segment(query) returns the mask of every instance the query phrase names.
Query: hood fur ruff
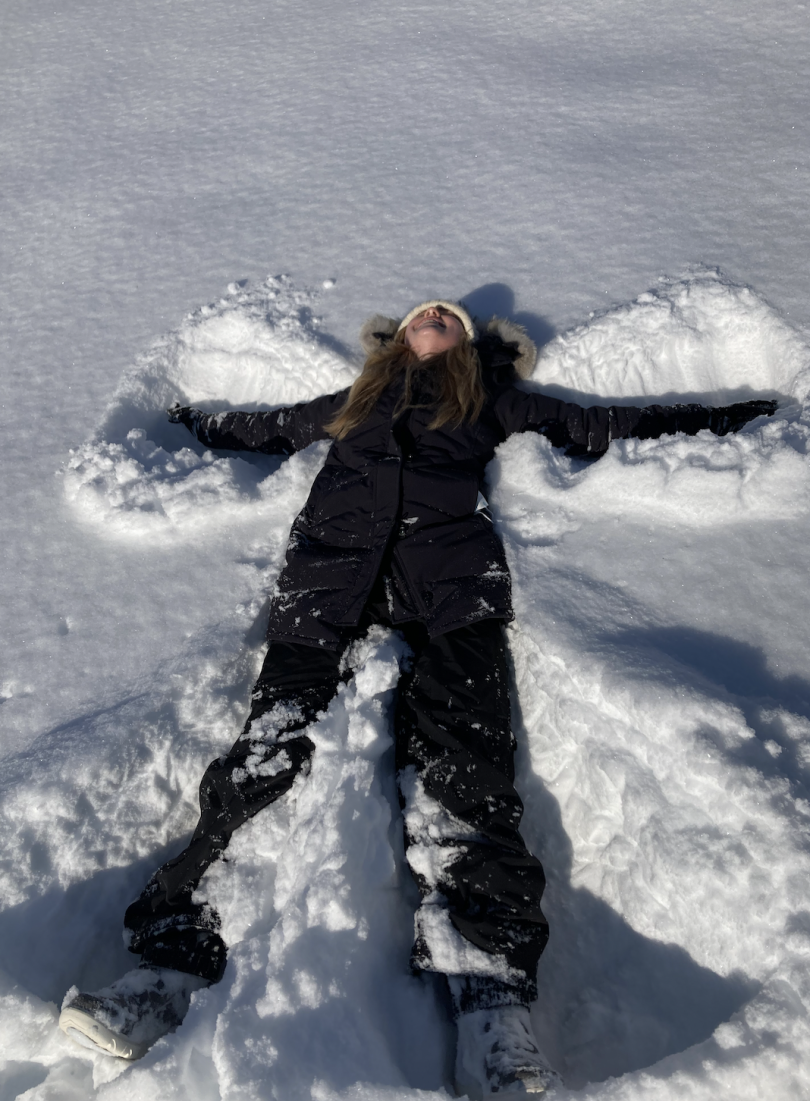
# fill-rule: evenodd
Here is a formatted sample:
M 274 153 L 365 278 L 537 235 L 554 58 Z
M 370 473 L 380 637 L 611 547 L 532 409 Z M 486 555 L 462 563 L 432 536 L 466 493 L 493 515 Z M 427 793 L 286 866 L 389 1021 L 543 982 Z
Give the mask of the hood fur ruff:
M 520 378 L 527 379 L 531 375 L 537 360 L 537 348 L 522 326 L 508 319 L 493 317 L 485 324 L 481 324 L 478 319 L 473 319 L 476 329 L 493 335 L 500 339 L 502 343 L 516 348 L 518 353 L 514 363 L 515 369 Z M 365 355 L 369 355 L 393 338 L 405 322 L 379 314 L 373 314 L 362 326 L 360 332 L 360 344 Z

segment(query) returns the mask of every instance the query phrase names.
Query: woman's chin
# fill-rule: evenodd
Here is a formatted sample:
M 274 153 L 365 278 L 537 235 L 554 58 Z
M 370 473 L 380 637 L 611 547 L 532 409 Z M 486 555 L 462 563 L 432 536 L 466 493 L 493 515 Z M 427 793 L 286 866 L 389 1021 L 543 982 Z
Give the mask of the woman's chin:
M 449 350 L 453 345 L 446 345 L 442 343 L 437 346 L 423 347 L 412 347 L 412 349 L 420 360 L 428 359 L 441 354 Z

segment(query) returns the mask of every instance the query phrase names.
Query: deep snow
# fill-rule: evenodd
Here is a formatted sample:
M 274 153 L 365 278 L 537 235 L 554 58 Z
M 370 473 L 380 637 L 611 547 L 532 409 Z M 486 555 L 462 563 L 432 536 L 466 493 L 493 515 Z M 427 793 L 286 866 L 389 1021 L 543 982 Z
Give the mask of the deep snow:
M 205 763 L 236 735 L 261 656 L 263 611 L 291 523 L 323 456 L 323 444 L 287 461 L 208 454 L 162 413 L 175 398 L 213 409 L 287 402 L 340 388 L 354 375 L 357 324 L 371 310 L 399 311 L 429 293 L 465 294 L 475 310 L 516 314 L 545 345 L 533 384 L 570 397 L 720 402 L 776 394 L 780 412 L 734 436 L 619 443 L 595 466 L 567 461 L 536 436 L 509 440 L 491 465 L 489 498 L 513 568 L 517 619 L 511 628 L 526 839 L 546 864 L 552 940 L 541 964 L 535 1028 L 572 1089 L 597 1098 L 799 1098 L 808 1094 L 810 679 L 807 669 L 808 439 L 807 12 L 802 4 L 521 4 L 497 5 L 337 5 L 79 4 L 58 12 L 40 3 L 6 7 L 0 76 L 5 91 L 2 298 L 3 596 L 0 815 L 0 1098 L 417 1098 L 448 1090 L 452 1039 L 437 992 L 406 972 L 415 893 L 404 870 L 386 716 L 400 652 L 396 637 L 378 631 L 357 649 L 355 677 L 317 729 L 316 769 L 294 798 L 246 827 L 213 885 L 233 949 L 226 981 L 196 998 L 186 1025 L 131 1069 L 88 1055 L 55 1032 L 56 1006 L 71 983 L 97 987 L 133 962 L 120 943 L 120 914 L 156 862 L 176 849 L 193 823 L 196 782 Z

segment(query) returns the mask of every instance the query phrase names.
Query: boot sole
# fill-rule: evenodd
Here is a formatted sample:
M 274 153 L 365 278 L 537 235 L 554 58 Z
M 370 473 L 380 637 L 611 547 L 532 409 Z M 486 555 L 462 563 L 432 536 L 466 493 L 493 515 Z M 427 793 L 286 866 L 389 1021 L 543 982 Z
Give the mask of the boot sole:
M 531 1095 L 537 1098 L 547 1095 L 550 1101 L 556 1088 L 564 1086 L 561 1077 L 552 1071 L 553 1076 L 543 1080 L 538 1077 L 528 1077 L 521 1079 L 497 1091 L 498 1095 L 502 1095 L 505 1099 Z M 473 1101 L 484 1101 L 488 1096 L 496 1097 L 495 1093 L 485 1093 L 480 1083 L 471 1078 L 466 1078 L 457 1076 L 454 1083 L 456 1095 L 461 1098 L 466 1097 Z
M 84 1047 L 93 1049 L 124 1060 L 133 1061 L 142 1057 L 148 1049 L 149 1045 L 135 1042 L 109 1029 L 89 1013 L 69 1006 L 62 1011 L 59 1020 L 59 1027 L 75 1042 Z

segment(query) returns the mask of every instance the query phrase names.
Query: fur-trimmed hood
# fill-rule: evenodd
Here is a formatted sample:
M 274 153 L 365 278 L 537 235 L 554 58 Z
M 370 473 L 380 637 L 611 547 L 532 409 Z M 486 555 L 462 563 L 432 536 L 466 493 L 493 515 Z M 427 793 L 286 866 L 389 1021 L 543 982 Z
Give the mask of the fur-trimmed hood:
M 508 319 L 493 317 L 483 325 L 477 318 L 473 320 L 479 333 L 490 334 L 515 351 L 514 367 L 520 378 L 527 379 L 531 374 L 537 361 L 537 348 L 522 326 Z M 394 337 L 401 325 L 401 320 L 374 313 L 362 326 L 360 332 L 360 344 L 365 355 L 369 355 L 376 351 Z

